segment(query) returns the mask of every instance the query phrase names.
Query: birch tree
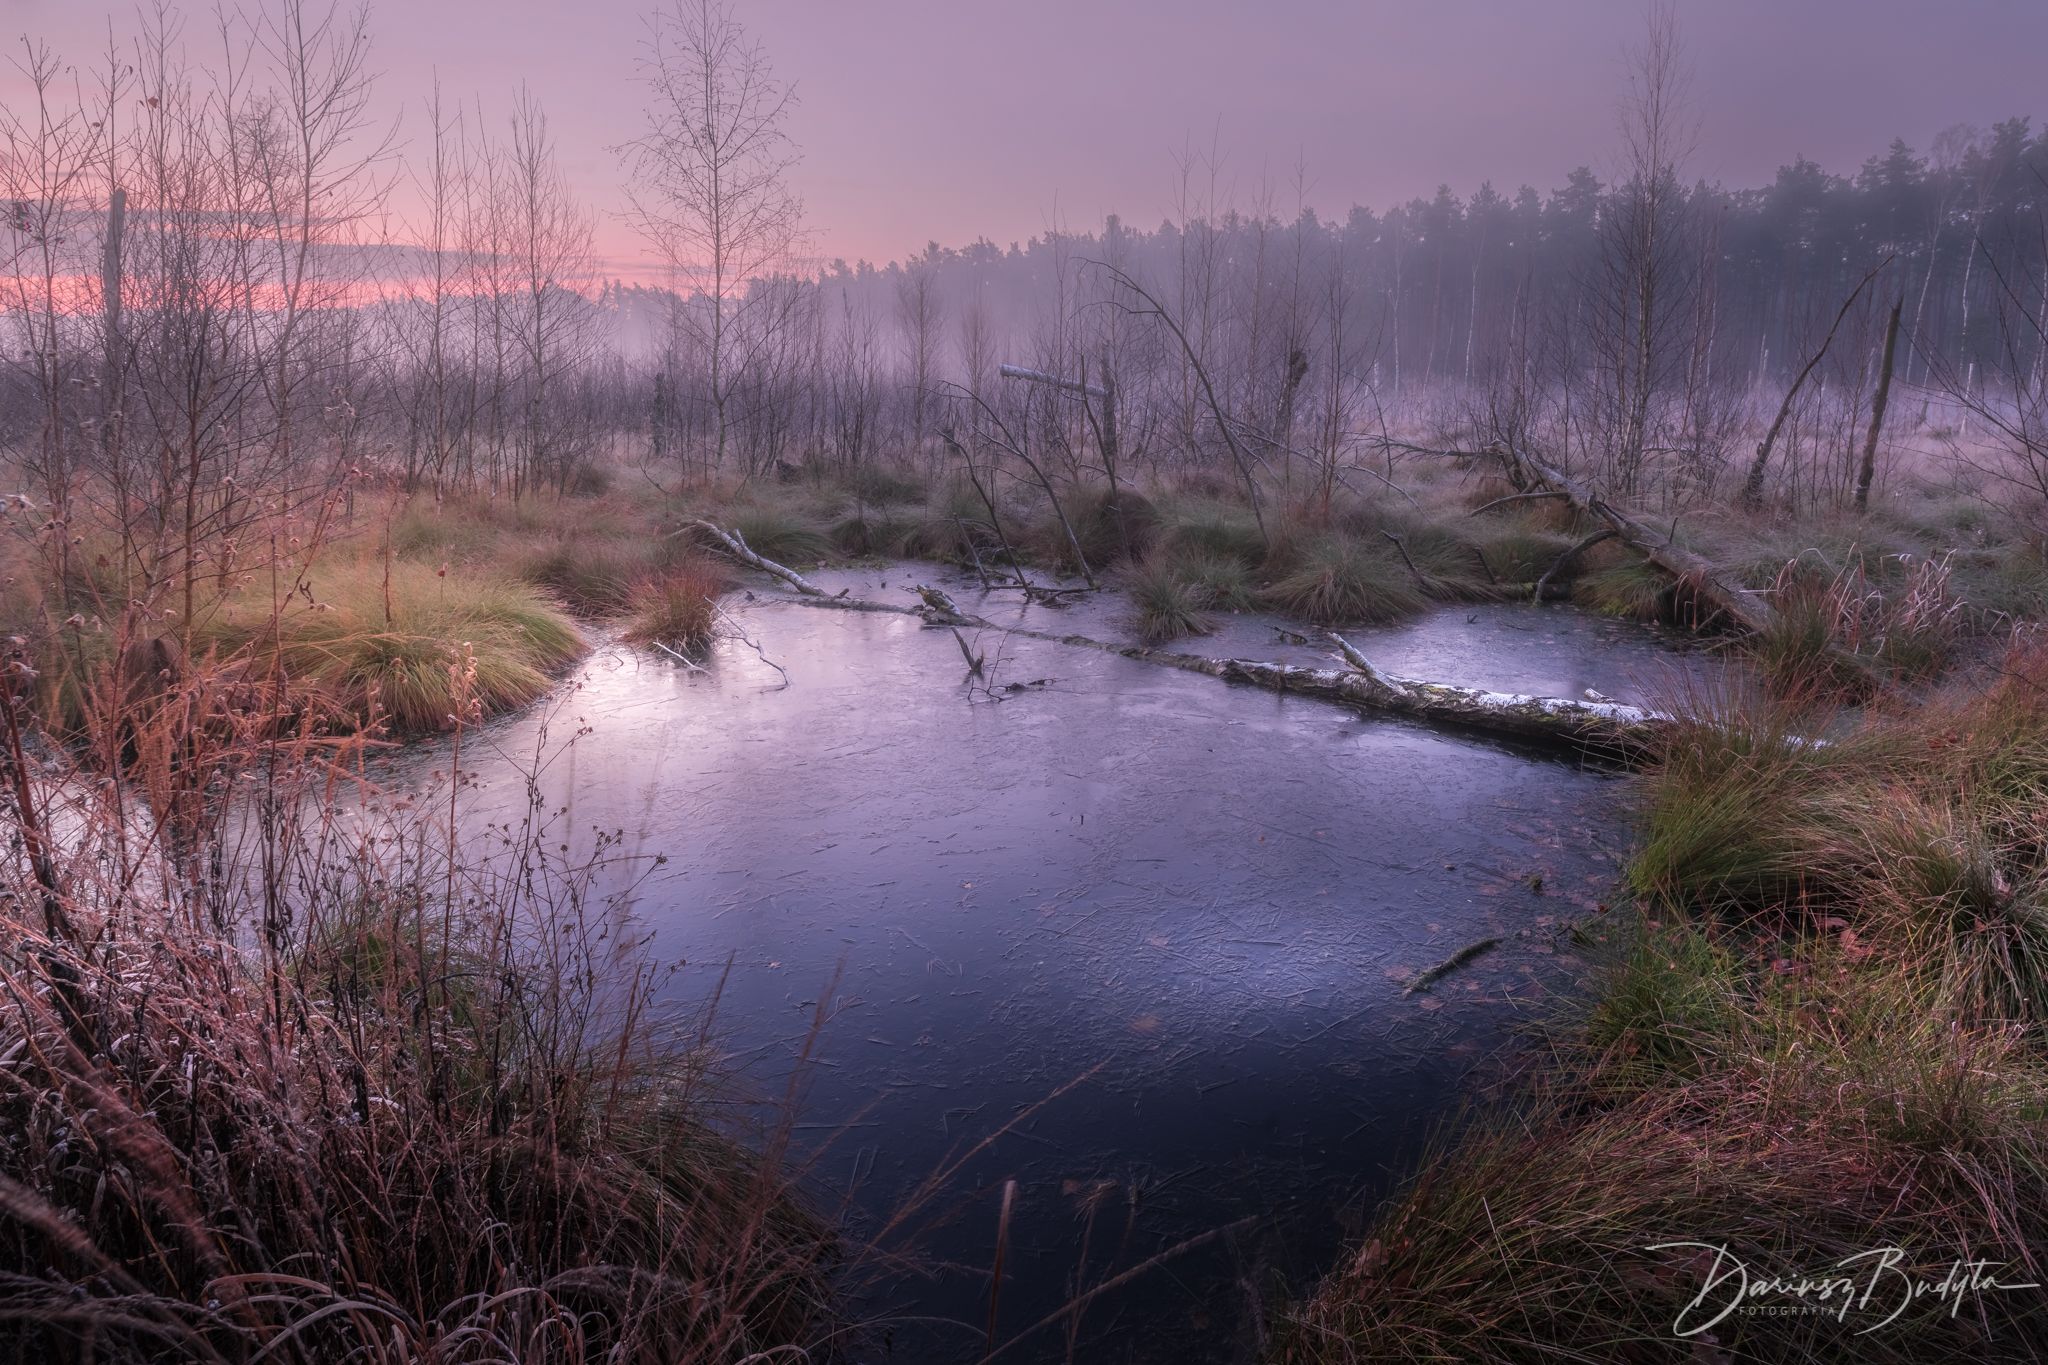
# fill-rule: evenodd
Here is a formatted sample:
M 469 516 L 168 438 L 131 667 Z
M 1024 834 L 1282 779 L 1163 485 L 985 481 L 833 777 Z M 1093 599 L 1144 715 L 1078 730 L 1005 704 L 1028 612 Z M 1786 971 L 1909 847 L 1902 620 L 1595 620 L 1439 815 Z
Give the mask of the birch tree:
M 747 285 L 788 259 L 797 237 L 802 210 L 786 179 L 798 155 L 783 126 L 796 101 L 793 90 L 775 79 L 764 51 L 726 6 L 714 0 L 679 0 L 650 19 L 639 71 L 648 93 L 645 133 L 623 149 L 634 183 L 628 188 L 635 221 L 646 238 L 693 290 L 676 310 L 676 324 L 695 333 L 709 367 L 707 395 L 713 417 L 714 462 L 724 459 L 730 427 L 728 405 L 744 376 L 743 347 L 735 344 L 759 295 Z

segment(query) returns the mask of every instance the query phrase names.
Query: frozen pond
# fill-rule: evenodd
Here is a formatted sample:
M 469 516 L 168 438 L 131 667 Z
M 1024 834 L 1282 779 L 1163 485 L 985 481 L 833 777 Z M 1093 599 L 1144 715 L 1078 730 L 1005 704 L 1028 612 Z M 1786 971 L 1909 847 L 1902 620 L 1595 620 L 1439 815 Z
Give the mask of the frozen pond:
M 1052 679 L 998 702 L 965 687 L 957 642 L 909 617 L 807 608 L 758 594 L 736 617 L 789 676 L 788 686 L 745 645 L 723 644 L 703 673 L 623 647 L 600 649 L 565 690 L 551 725 L 588 728 L 540 777 L 577 827 L 623 830 L 628 850 L 668 856 L 635 904 L 658 957 L 690 961 L 672 987 L 679 1010 L 703 998 L 730 960 L 718 1028 L 757 1089 L 778 1094 L 824 992 L 834 991 L 805 1092 L 800 1133 L 820 1199 L 848 1201 L 855 1235 L 872 1235 L 928 1176 L 987 1140 L 885 1245 L 908 1258 L 867 1290 L 862 1305 L 890 1323 L 857 1343 L 856 1359 L 937 1362 L 980 1358 L 1003 1182 L 1017 1180 L 997 1336 L 1017 1334 L 1092 1287 L 1195 1236 L 1250 1220 L 1085 1305 L 1076 1360 L 1230 1361 L 1248 1354 L 1259 1301 L 1326 1268 L 1377 1197 L 1410 1169 L 1431 1127 L 1454 1113 L 1497 1045 L 1571 973 L 1570 922 L 1595 922 L 1625 841 L 1621 782 L 1558 754 L 1428 729 L 1057 644 L 990 634 L 996 684 Z M 1352 637 L 1385 668 L 1413 675 L 1568 695 L 1586 686 L 1627 697 L 1666 654 L 1647 631 L 1529 606 L 1450 610 L 1419 624 Z M 497 722 L 465 747 L 479 820 L 519 805 L 542 714 Z M 1207 652 L 1319 660 L 1249 618 L 1188 646 Z M 1506 942 L 1426 993 L 1403 996 L 1402 978 L 1487 935 Z M 830 585 L 893 601 L 918 574 L 903 567 L 835 575 Z M 1113 609 L 1030 610 L 1044 628 L 1114 634 Z M 1019 1341 L 1002 1359 L 1065 1359 L 1071 1318 Z M 430 748 L 397 759 L 400 779 L 446 758 Z M 996 619 L 1020 608 L 977 601 L 952 581 L 966 608 Z

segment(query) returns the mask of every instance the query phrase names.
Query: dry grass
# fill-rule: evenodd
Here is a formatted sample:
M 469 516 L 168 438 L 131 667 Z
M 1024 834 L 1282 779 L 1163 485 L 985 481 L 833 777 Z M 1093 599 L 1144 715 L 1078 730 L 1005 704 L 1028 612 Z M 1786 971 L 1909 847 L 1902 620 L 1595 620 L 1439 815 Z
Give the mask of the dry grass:
M 712 640 L 717 619 L 718 599 L 732 588 L 732 580 L 723 566 L 706 557 L 693 555 L 674 563 L 657 576 L 643 582 L 634 591 L 625 634 L 628 640 L 641 643 L 658 643 L 686 653 L 702 650 Z
M 607 837 L 583 848 L 537 804 L 496 831 L 491 862 L 468 858 L 453 796 L 360 806 L 360 740 L 331 740 L 301 712 L 253 707 L 245 684 L 219 669 L 191 668 L 167 696 L 129 703 L 117 723 L 137 740 L 116 784 L 58 755 L 28 768 L 18 703 L 7 697 L 1 761 L 14 840 L 0 866 L 0 1355 L 39 1360 L 720 1361 L 814 1342 L 832 1237 L 790 1197 L 773 1133 L 758 1153 L 713 1120 L 720 1097 L 701 1033 L 654 1022 L 651 965 L 615 940 L 636 873 Z M 114 736 L 90 735 L 79 762 L 120 750 Z
M 563 612 L 532 589 L 469 569 L 441 571 L 400 560 L 386 569 L 372 560 L 309 573 L 302 592 L 274 604 L 265 593 L 248 590 L 225 601 L 203 624 L 200 639 L 223 660 L 238 662 L 251 676 L 269 676 L 274 659 L 293 687 L 315 692 L 329 710 L 366 726 L 384 725 L 403 734 L 449 728 L 466 705 L 490 715 L 530 703 L 549 691 L 555 676 L 583 652 L 583 639 Z
M 1191 576 L 1178 561 L 1156 557 L 1129 571 L 1122 583 L 1131 602 L 1134 620 L 1142 642 L 1152 646 L 1184 637 L 1209 634 L 1215 629 L 1207 614 L 1213 603 L 1213 594 Z
M 1749 643 L 1765 685 L 1780 695 L 1832 696 L 1852 700 L 1870 695 L 1884 679 L 1921 682 L 1943 671 L 1966 630 L 1965 605 L 1953 592 L 1950 559 L 1899 554 L 1881 563 L 1884 582 L 1874 580 L 1870 566 L 1859 560 L 1830 577 L 1803 559 L 1783 564 L 1772 583 L 1770 594 L 1776 617 L 1773 626 Z
M 1611 957 L 1584 1018 L 1555 1027 L 1555 1068 L 1507 1113 L 1476 1120 L 1381 1216 L 1362 1247 L 1285 1326 L 1274 1356 L 1288 1362 L 1578 1359 L 1816 1361 L 2036 1360 L 2048 1332 L 2048 1298 L 2035 1289 L 1899 1302 L 1898 1287 L 1940 1282 L 1955 1261 L 1986 1260 L 2005 1283 L 2048 1281 L 2048 1068 L 2038 1038 L 2048 1001 L 2048 644 L 2021 638 L 1991 675 L 1912 709 L 1873 713 L 1812 743 L 1813 709 L 1733 689 L 1676 699 L 1685 720 L 1645 782 L 1645 839 L 1629 870 L 1641 913 Z M 1843 1259 L 1898 1246 L 1907 1261 L 1881 1283 L 1877 1306 L 1835 1314 L 1735 1314 L 1690 1337 L 1673 1329 L 1703 1287 L 1713 1252 L 1672 1242 L 1724 1247 L 1755 1276 L 1841 1273 Z M 1695 1325 L 1730 1300 L 1715 1294 Z
M 1391 546 L 1343 534 L 1322 533 L 1312 536 L 1287 555 L 1288 567 L 1265 591 L 1264 600 L 1275 608 L 1320 625 L 1380 624 L 1402 620 L 1423 610 L 1430 602 L 1413 574 Z

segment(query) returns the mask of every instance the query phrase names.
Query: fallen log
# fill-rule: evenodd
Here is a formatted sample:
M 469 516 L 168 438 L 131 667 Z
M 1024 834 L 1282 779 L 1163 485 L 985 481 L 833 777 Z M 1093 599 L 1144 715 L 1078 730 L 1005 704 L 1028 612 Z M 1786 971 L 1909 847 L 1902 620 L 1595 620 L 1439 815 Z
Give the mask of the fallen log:
M 1354 669 L 1317 669 L 1255 660 L 1203 660 L 1216 667 L 1197 670 L 1283 692 L 1317 697 L 1366 709 L 1400 714 L 1428 723 L 1629 754 L 1647 749 L 1673 725 L 1670 717 L 1648 709 L 1606 700 L 1543 697 L 1388 676 L 1375 670 L 1372 676 Z
M 694 531 L 701 532 L 713 538 L 734 558 L 742 563 L 779 579 L 807 597 L 826 598 L 830 596 L 793 570 L 758 554 L 748 546 L 742 533 L 736 528 L 729 530 L 722 528 L 707 520 L 697 519 L 689 522 L 671 535 L 680 535 Z
M 1627 756 L 1644 751 L 1668 731 L 1674 721 L 1662 713 L 1592 695 L 1580 699 L 1543 697 L 1397 677 L 1377 668 L 1342 636 L 1330 635 L 1347 667 L 1319 668 L 1250 659 L 1216 658 L 993 622 L 961 610 L 943 590 L 919 587 L 920 606 L 911 607 L 841 598 L 784 598 L 802 605 L 909 615 L 935 626 L 992 630 L 1076 648 L 1088 648 L 1137 661 L 1372 711 L 1400 714 L 1427 723 Z
M 1612 530 L 1616 537 L 1657 567 L 1688 585 L 1700 598 L 1748 631 L 1761 634 L 1776 625 L 1776 613 L 1768 602 L 1709 561 L 1677 545 L 1570 478 L 1560 470 L 1528 452 L 1499 449 L 1495 452 L 1508 464 L 1511 472 L 1563 494 L 1572 506 Z

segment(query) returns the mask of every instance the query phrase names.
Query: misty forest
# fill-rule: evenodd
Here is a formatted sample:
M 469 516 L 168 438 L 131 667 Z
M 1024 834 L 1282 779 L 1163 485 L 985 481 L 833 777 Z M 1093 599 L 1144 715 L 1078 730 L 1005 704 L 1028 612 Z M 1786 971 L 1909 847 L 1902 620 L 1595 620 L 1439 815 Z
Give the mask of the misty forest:
M 1821 165 L 1786 138 L 1767 183 L 1722 183 L 1700 145 L 1737 92 L 1700 79 L 1685 10 L 1651 2 L 1612 29 L 1606 138 L 1561 175 L 1356 205 L 1305 156 L 1192 131 L 1113 215 L 848 262 L 802 203 L 804 71 L 781 65 L 748 6 L 671 0 L 611 62 L 642 116 L 575 150 L 534 87 L 445 62 L 423 87 L 384 75 L 403 18 L 322 0 L 253 0 L 237 8 L 118 12 L 94 49 L 14 40 L 0 117 L 0 1358 L 52 1362 L 1531 1362 L 2039 1361 L 2048 1341 L 2048 634 L 2048 134 L 2023 107 L 1983 126 L 1869 127 L 1864 160 Z

